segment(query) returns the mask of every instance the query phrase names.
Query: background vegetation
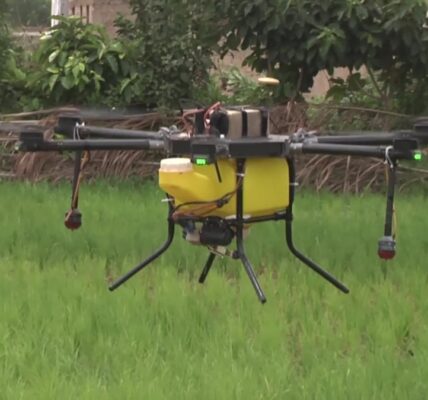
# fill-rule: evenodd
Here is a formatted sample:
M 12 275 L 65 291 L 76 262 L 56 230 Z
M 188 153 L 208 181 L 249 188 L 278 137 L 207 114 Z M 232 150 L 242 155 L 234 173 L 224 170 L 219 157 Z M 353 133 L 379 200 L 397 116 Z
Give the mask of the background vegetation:
M 321 3 L 310 0 L 291 2 L 287 0 L 249 1 L 224 0 L 207 4 L 198 1 L 130 0 L 134 18 L 131 22 L 119 17 L 117 22 L 120 35 L 113 39 L 107 38 L 99 27 L 83 27 L 79 21 L 63 21 L 49 40 L 42 42 L 35 56 L 30 58 L 20 51 L 10 55 L 26 79 L 16 79 L 16 73 L 10 75 L 8 84 L 17 92 L 18 104 L 2 102 L 2 108 L 35 108 L 55 104 L 75 103 L 83 106 L 90 104 L 125 106 L 136 105 L 143 107 L 177 107 L 182 99 L 199 100 L 210 97 L 213 93 L 224 94 L 225 80 L 221 76 L 213 89 L 212 58 L 215 54 L 223 55 L 233 50 L 246 50 L 250 56 L 244 62 L 256 71 L 278 77 L 282 84 L 275 93 L 275 102 L 285 103 L 291 100 L 303 100 L 302 96 L 312 85 L 314 76 L 321 70 L 332 72 L 337 67 L 345 67 L 351 72 L 350 79 L 333 81 L 329 99 L 336 104 L 361 105 L 412 115 L 420 115 L 426 111 L 428 56 L 428 33 L 426 27 L 427 6 L 425 0 L 355 2 L 338 0 L 328 0 Z M 46 6 L 42 0 L 31 8 L 22 0 L 10 8 L 4 8 L 7 0 L 3 0 L 3 8 L 21 16 L 22 21 L 43 20 Z M 2 29 L 0 44 L 9 40 L 7 33 Z M 249 99 L 233 97 L 229 101 L 254 100 L 251 89 Z M 92 64 L 86 71 L 77 69 L 87 61 Z M 2 70 L 14 70 L 14 67 L 3 65 Z M 81 34 L 83 42 L 75 41 Z M 57 54 L 59 41 L 63 43 Z M 24 16 L 24 9 L 31 14 Z M 257 95 L 256 100 L 266 98 Z
M 282 96 L 288 97 L 305 92 L 312 86 L 314 76 L 321 70 L 326 70 L 332 73 L 335 67 L 346 67 L 352 72 L 364 66 L 368 71 L 369 76 L 376 88 L 385 108 L 389 107 L 390 98 L 404 93 L 404 88 L 411 83 L 413 79 L 418 79 L 419 85 L 426 84 L 428 53 L 428 31 L 426 30 L 427 6 L 424 0 L 387 1 L 381 0 L 365 2 L 334 0 L 319 2 L 304 0 L 293 2 L 286 0 L 271 0 L 265 1 L 252 0 L 244 2 L 224 2 L 230 6 L 225 12 L 231 16 L 225 51 L 231 48 L 249 49 L 250 54 L 246 62 L 259 72 L 267 71 L 281 79 L 284 83 Z M 352 76 L 350 84 L 357 84 Z
M 123 103 L 131 100 L 127 87 L 131 81 L 138 78 L 138 71 L 131 57 L 131 45 L 127 45 L 124 41 L 114 41 L 109 39 L 105 31 L 100 27 L 83 23 L 79 17 L 72 17 L 68 18 L 60 17 L 58 26 L 50 34 L 43 37 L 40 45 L 34 57 L 39 69 L 30 75 L 29 85 L 39 98 L 45 98 L 45 105 L 66 104 L 83 104 L 91 105 L 105 102 L 108 95 L 114 92 L 123 97 Z
M 16 27 L 28 26 L 33 27 L 45 27 L 50 26 L 51 2 L 50 0 L 4 0 L 7 4 L 10 17 L 11 24 Z

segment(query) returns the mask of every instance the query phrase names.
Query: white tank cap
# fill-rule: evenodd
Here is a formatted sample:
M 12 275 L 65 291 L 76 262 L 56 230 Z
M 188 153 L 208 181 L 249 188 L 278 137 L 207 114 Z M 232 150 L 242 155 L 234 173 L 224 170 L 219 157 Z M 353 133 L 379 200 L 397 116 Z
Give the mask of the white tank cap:
M 188 172 L 193 170 L 193 166 L 190 159 L 188 158 L 169 158 L 161 160 L 160 167 L 160 171 L 165 172 Z

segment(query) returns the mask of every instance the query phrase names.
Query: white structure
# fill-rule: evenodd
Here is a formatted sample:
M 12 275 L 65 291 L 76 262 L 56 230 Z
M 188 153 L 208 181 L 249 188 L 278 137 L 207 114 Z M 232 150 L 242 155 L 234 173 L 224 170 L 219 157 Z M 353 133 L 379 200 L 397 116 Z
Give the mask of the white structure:
M 77 16 L 81 18 L 83 22 L 103 25 L 112 36 L 116 33 L 115 21 L 119 13 L 127 17 L 132 19 L 131 12 L 131 8 L 128 0 L 51 0 L 51 16 Z M 52 26 L 57 24 L 57 20 L 52 20 Z
M 67 16 L 69 12 L 69 9 L 68 0 L 52 0 L 51 3 L 51 15 L 54 16 Z M 51 21 L 51 25 L 53 26 L 57 24 L 59 22 L 53 19 Z

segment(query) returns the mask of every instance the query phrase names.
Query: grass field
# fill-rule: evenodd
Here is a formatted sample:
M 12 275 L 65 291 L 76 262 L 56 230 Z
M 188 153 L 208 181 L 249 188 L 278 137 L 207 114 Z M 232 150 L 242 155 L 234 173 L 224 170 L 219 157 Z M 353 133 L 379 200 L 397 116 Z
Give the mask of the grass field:
M 33 186 L 21 183 L 1 183 L 0 248 L 0 399 L 187 399 L 413 399 L 428 399 L 428 236 L 427 199 L 423 194 L 401 196 L 398 200 L 398 257 L 387 265 L 376 256 L 377 242 L 383 230 L 384 200 L 382 196 L 348 197 L 300 193 L 296 208 L 296 243 L 305 252 L 343 280 L 351 289 L 350 295 L 343 295 L 294 259 L 286 250 L 281 223 L 263 224 L 254 228 L 246 245 L 268 299 L 267 305 L 261 306 L 242 268 L 237 262 L 224 260 L 216 264 L 203 287 L 196 281 L 207 255 L 202 249 L 188 246 L 178 234 L 172 249 L 162 258 L 116 292 L 108 293 L 106 281 L 138 263 L 162 242 L 165 236 L 165 204 L 160 202 L 161 194 L 151 186 L 97 184 L 82 188 L 80 205 L 85 225 L 79 232 L 69 232 L 62 226 L 70 195 L 68 187 Z

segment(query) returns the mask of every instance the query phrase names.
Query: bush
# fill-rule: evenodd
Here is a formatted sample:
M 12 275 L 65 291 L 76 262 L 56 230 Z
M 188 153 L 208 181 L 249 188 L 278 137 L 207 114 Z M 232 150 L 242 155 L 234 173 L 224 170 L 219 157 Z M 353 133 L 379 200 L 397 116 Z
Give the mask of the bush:
M 6 58 L 10 44 L 11 39 L 10 37 L 8 28 L 6 22 L 6 15 L 7 5 L 5 0 L 0 0 L 0 59 L 2 60 Z M 0 79 L 3 75 L 5 70 L 5 65 L 2 63 L 0 63 Z
M 5 0 L 0 0 L 0 75 L 0 111 L 11 111 L 16 108 L 24 86 L 25 86 L 25 75 L 17 65 L 17 60 L 19 52 L 13 44 L 10 34 L 8 26 L 6 22 L 8 16 L 7 14 L 8 6 Z
M 41 43 L 35 54 L 35 70 L 31 75 L 29 82 L 29 89 L 39 97 L 44 105 L 55 105 L 75 103 L 80 105 L 109 104 L 112 93 L 123 95 L 126 101 L 131 102 L 132 96 L 125 90 L 129 89 L 130 83 L 138 78 L 138 73 L 130 55 L 130 48 L 120 41 L 111 41 L 101 27 L 83 23 L 80 18 L 74 17 L 67 18 L 59 17 L 59 24 L 49 31 L 47 35 L 41 39 Z
M 51 0 L 7 0 L 11 23 L 14 26 L 50 26 Z
M 272 95 L 271 90 L 258 84 L 258 82 L 242 73 L 240 69 L 236 67 L 232 67 L 224 71 L 213 73 L 211 74 L 207 83 L 200 87 L 195 89 L 194 93 L 194 97 L 198 104 L 209 105 L 213 104 L 218 101 L 228 105 L 246 105 L 263 106 L 271 105 L 272 99 Z
M 192 0 L 184 2 L 179 0 L 130 0 L 135 18 L 134 22 L 123 20 L 118 21 L 119 33 L 124 37 L 135 41 L 139 50 L 139 64 L 144 88 L 143 95 L 144 104 L 159 106 L 178 107 L 181 98 L 192 98 L 194 88 L 206 82 L 212 65 L 211 57 L 216 49 L 219 34 L 215 29 L 218 23 L 217 17 L 211 12 L 211 7 L 204 2 Z
M 334 82 L 335 88 L 330 94 L 336 101 L 354 101 L 366 97 L 364 92 L 369 92 L 375 107 L 416 114 L 426 111 L 425 101 L 428 85 L 428 32 L 426 28 L 427 5 L 424 0 L 375 0 L 366 2 L 335 0 L 314 1 L 266 0 L 219 0 L 215 2 L 202 2 L 198 0 L 130 0 L 135 18 L 131 21 L 118 19 L 119 39 L 110 40 L 100 27 L 84 24 L 77 18 L 61 18 L 59 23 L 41 43 L 34 60 L 35 64 L 29 78 L 28 90 L 45 105 L 70 103 L 120 105 L 139 104 L 146 107 L 163 106 L 176 108 L 182 98 L 191 98 L 204 92 L 216 94 L 209 76 L 211 71 L 213 54 L 218 51 L 222 54 L 234 49 L 244 49 L 250 53 L 245 62 L 258 72 L 267 73 L 280 79 L 282 83 L 275 93 L 275 99 L 281 102 L 302 97 L 312 86 L 314 76 L 321 70 L 332 72 L 337 67 L 347 67 L 351 73 L 365 65 L 368 77 L 352 75 L 348 82 Z M 264 100 L 264 95 L 248 81 L 231 73 L 228 79 L 235 101 L 240 102 L 249 99 L 256 101 Z M 0 56 L 4 61 L 12 58 L 7 30 L 0 17 Z M 18 73 L 17 62 L 2 62 L 0 77 L 4 84 L 6 70 Z M 1 16 L 7 9 L 5 0 L 0 0 Z M 15 74 L 15 82 L 21 82 Z
M 145 97 L 149 103 L 176 104 L 179 97 L 192 97 L 192 87 L 203 86 L 206 82 L 212 53 L 218 49 L 222 55 L 232 50 L 247 50 L 250 54 L 244 62 L 258 72 L 267 73 L 280 79 L 282 83 L 275 93 L 275 98 L 281 102 L 302 97 L 313 85 L 313 79 L 319 71 L 326 70 L 333 73 L 335 67 L 346 67 L 352 72 L 364 66 L 370 71 L 370 84 L 374 86 L 378 104 L 384 108 L 404 107 L 408 110 L 421 111 L 420 104 L 408 95 L 410 89 L 423 94 L 428 74 L 428 33 L 425 27 L 428 8 L 425 0 L 375 0 L 368 2 L 333 0 L 318 1 L 310 0 L 291 1 L 287 0 L 221 0 L 209 3 L 195 0 L 130 0 L 136 20 L 122 25 L 121 33 L 139 41 L 141 71 L 148 76 Z M 392 101 L 400 96 L 401 102 Z

